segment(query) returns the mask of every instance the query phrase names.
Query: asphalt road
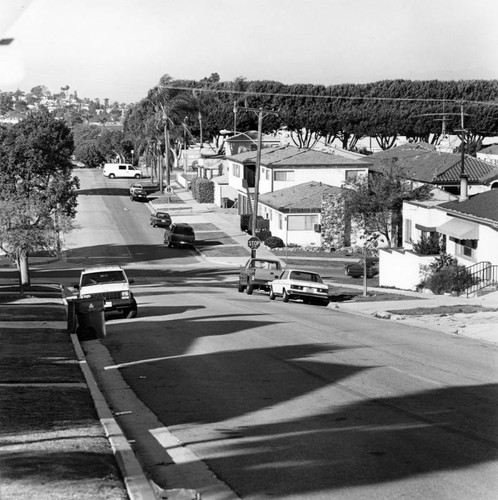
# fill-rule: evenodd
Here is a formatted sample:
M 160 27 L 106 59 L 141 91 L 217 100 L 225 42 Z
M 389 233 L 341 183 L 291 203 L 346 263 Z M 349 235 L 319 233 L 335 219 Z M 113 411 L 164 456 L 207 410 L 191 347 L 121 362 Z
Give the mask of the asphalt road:
M 247 295 L 236 292 L 233 270 L 211 268 L 188 251 L 167 249 L 161 244 L 162 231 L 148 227 L 146 206 L 128 201 L 125 181 L 110 181 L 91 176 L 86 201 L 81 206 L 79 241 L 68 242 L 75 247 L 69 258 L 80 264 L 124 259 L 135 275 L 139 317 L 133 320 L 111 319 L 107 322 L 107 336 L 101 343 L 111 354 L 98 378 L 113 401 L 112 408 L 131 437 L 149 442 L 141 457 L 146 470 L 159 484 L 167 479 L 176 450 L 187 450 L 192 454 L 180 466 L 187 477 L 191 462 L 201 458 L 215 475 L 241 498 L 332 499 L 498 499 L 498 466 L 497 347 L 397 323 L 350 315 L 334 309 L 296 303 L 270 302 L 266 294 Z M 174 446 L 163 444 L 145 418 L 130 419 L 135 411 L 108 377 L 119 371 L 128 385 L 163 427 L 178 440 Z M 198 478 L 191 476 L 192 485 L 202 490 Z M 206 484 L 203 498 L 214 498 Z

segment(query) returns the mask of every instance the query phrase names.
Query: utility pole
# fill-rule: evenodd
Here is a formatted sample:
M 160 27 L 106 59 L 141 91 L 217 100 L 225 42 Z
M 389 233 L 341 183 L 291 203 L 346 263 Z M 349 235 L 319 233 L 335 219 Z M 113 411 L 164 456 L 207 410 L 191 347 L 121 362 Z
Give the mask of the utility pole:
M 200 111 L 199 110 L 198 116 L 200 132 L 200 150 L 199 152 L 201 157 L 202 153 L 203 138 L 202 131 L 202 116 Z
M 469 175 L 465 171 L 465 143 L 466 135 L 467 131 L 464 126 L 464 119 L 463 102 L 460 102 L 461 129 L 456 131 L 461 132 L 461 160 L 460 183 L 460 192 L 459 201 L 464 201 L 468 199 L 468 181 Z
M 255 236 L 257 224 L 259 193 L 260 172 L 261 154 L 262 132 L 262 128 L 263 118 L 271 114 L 275 115 L 279 114 L 274 111 L 265 111 L 261 108 L 251 108 L 245 107 L 241 109 L 257 113 L 258 117 L 258 130 L 257 151 L 256 162 L 254 198 L 253 207 L 252 222 L 251 226 L 252 236 Z M 252 250 L 253 258 L 256 256 L 256 250 Z
M 237 104 L 235 100 L 234 102 L 233 112 L 234 114 L 234 135 L 236 134 L 237 120 Z

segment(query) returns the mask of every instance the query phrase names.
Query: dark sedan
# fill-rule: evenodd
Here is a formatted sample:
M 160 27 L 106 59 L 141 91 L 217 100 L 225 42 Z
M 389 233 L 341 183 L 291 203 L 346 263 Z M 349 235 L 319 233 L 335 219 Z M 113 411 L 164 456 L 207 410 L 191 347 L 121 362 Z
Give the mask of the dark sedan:
M 148 201 L 148 198 L 147 193 L 144 189 L 140 189 L 138 188 L 130 192 L 130 199 L 133 201 Z
M 179 246 L 188 246 L 193 247 L 195 240 L 195 234 L 193 228 L 189 224 L 181 223 L 176 224 L 174 222 L 170 227 L 165 230 L 164 237 L 164 242 L 168 247 Z
M 168 213 L 159 211 L 150 215 L 150 224 L 154 227 L 156 227 L 169 228 L 172 222 L 170 215 Z
M 345 265 L 345 274 L 352 277 L 356 278 L 363 277 L 364 273 L 365 263 L 365 259 L 361 257 L 361 259 L 354 263 Z M 379 261 L 378 257 L 366 257 L 366 263 L 367 278 L 372 278 L 376 276 L 379 272 Z

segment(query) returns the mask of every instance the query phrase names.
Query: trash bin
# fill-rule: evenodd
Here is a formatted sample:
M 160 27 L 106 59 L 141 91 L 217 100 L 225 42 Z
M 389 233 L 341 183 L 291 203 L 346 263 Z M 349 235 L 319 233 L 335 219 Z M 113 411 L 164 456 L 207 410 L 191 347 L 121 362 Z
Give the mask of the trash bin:
M 67 311 L 67 329 L 68 333 L 76 333 L 77 325 L 78 325 L 77 321 L 76 312 L 76 305 L 75 300 L 68 300 L 67 303 L 68 308 Z
M 79 340 L 92 340 L 106 337 L 104 305 L 104 299 L 90 299 L 79 299 L 75 300 L 76 315 L 78 324 L 76 330 Z

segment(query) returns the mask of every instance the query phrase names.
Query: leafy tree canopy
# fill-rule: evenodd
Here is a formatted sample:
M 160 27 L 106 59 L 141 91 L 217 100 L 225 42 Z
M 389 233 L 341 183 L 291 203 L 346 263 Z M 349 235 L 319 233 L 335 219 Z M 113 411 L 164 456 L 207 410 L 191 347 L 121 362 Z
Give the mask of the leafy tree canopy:
M 42 249 L 54 252 L 60 250 L 56 233 L 67 230 L 76 214 L 78 179 L 72 176 L 71 156 L 73 151 L 73 140 L 71 130 L 62 122 L 57 120 L 44 109 L 31 115 L 8 130 L 0 130 L 0 248 L 15 260 L 20 270 L 21 284 L 29 284 L 28 257 L 30 253 Z

